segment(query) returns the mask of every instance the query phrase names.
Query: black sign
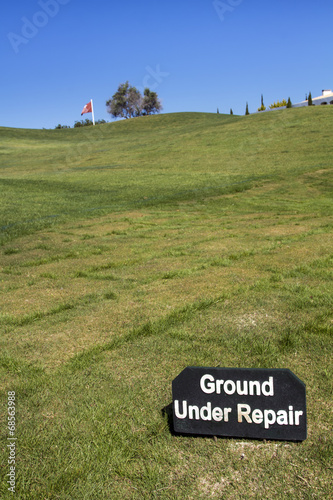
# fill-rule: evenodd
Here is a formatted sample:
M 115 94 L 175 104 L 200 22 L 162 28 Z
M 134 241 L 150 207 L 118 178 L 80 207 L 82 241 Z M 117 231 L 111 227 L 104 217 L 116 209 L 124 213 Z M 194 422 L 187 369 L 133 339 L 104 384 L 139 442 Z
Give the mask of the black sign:
M 306 395 L 305 384 L 288 369 L 252 369 L 187 367 L 172 381 L 174 431 L 178 433 L 189 434 L 266 439 L 300 441 L 305 440 L 307 436 L 306 405 Z

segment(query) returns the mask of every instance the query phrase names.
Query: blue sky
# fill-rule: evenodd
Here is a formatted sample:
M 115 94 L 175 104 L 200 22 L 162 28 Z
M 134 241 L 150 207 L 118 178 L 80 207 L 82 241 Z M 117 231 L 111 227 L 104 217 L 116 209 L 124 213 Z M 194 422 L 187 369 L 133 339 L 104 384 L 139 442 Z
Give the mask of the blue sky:
M 261 93 L 267 106 L 277 100 L 290 97 L 293 102 L 300 102 L 310 90 L 313 97 L 320 95 L 322 89 L 333 88 L 333 72 L 331 59 L 333 6 L 332 1 L 288 0 L 172 0 L 163 2 L 156 0 L 127 0 L 120 2 L 108 0 L 16 0 L 2 3 L 0 38 L 1 78 L 1 97 L 0 126 L 31 128 L 53 128 L 59 123 L 72 126 L 76 120 L 80 120 L 82 107 L 93 97 L 96 119 L 112 120 L 106 111 L 105 102 L 115 93 L 119 84 L 127 81 L 139 88 L 147 86 L 157 92 L 163 104 L 163 113 L 190 111 L 229 113 L 231 107 L 235 114 L 244 114 L 247 101 L 251 112 L 259 108 Z

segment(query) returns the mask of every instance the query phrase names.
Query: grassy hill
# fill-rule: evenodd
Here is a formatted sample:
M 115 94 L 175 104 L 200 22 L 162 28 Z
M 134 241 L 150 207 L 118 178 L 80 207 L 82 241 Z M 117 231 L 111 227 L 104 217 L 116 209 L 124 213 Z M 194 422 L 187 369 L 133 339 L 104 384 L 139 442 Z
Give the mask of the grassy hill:
M 1 282 L 0 339 L 1 420 L 6 423 L 6 391 L 15 391 L 17 414 L 17 499 L 83 499 L 286 498 L 329 498 L 332 487 L 332 307 L 333 303 L 332 268 L 332 107 L 290 109 L 244 117 L 198 113 L 183 113 L 145 117 L 87 128 L 54 130 L 27 130 L 0 128 L 0 278 Z M 308 439 L 300 443 L 182 437 L 173 435 L 163 408 L 171 402 L 171 381 L 188 365 L 205 366 L 290 368 L 307 385 Z M 6 485 L 8 428 L 1 426 L 1 445 L 5 458 L 2 467 L 1 498 L 11 498 Z
M 50 218 L 65 220 L 87 216 L 89 211 L 109 212 L 145 206 L 158 206 L 240 190 L 268 178 L 282 180 L 287 174 L 289 182 L 303 173 L 329 167 L 328 152 L 330 141 L 331 110 L 316 109 L 311 114 L 301 110 L 244 117 L 189 113 L 155 116 L 88 128 L 67 130 L 30 130 L 0 129 L 1 147 L 1 182 L 2 192 L 1 215 L 2 237 L 19 234 L 23 229 L 30 231 L 50 223 Z

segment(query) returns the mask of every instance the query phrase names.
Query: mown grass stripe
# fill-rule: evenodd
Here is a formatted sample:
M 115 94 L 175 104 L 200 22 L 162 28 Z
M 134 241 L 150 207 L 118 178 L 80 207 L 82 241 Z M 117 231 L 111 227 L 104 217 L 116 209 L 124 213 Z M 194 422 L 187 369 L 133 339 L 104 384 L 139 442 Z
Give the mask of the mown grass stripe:
M 122 208 L 127 208 L 136 207 L 142 205 L 150 205 L 154 202 L 162 203 L 166 203 L 176 200 L 174 199 L 181 200 L 184 196 L 186 199 L 189 195 L 201 193 L 206 196 L 207 191 L 213 191 L 217 194 L 229 194 L 235 191 L 235 188 L 243 186 L 241 190 L 251 189 L 252 185 L 251 183 L 255 181 L 268 179 L 270 176 L 263 175 L 265 176 L 258 176 L 243 180 L 231 183 L 212 186 L 203 186 L 199 188 L 183 190 L 184 191 L 174 191 L 171 196 L 167 194 L 160 196 L 150 196 L 130 201 L 129 200 L 123 201 L 120 200 L 112 204 L 86 208 L 75 208 L 75 214 L 80 215 L 87 213 L 98 211 L 110 211 L 119 210 Z M 57 214 L 49 214 L 41 217 L 18 221 L 0 227 L 0 232 L 5 232 L 17 226 L 25 226 L 41 222 L 45 222 L 49 219 L 58 219 L 62 217 L 69 217 L 73 218 L 73 212 L 64 211 Z M 0 179 L 0 183 L 5 181 Z
M 74 356 L 67 364 L 65 369 L 68 369 L 72 371 L 79 370 L 96 361 L 102 353 L 116 349 L 141 338 L 151 336 L 165 334 L 169 329 L 186 322 L 193 318 L 200 311 L 206 310 L 220 302 L 229 298 L 229 294 L 225 294 L 213 299 L 207 299 L 190 304 L 180 309 L 174 311 L 168 315 L 154 321 L 148 321 L 141 326 L 133 329 L 125 335 L 121 335 L 114 338 L 110 342 L 92 347 L 92 348 Z
M 28 314 L 17 317 L 5 313 L 0 315 L 0 325 L 15 326 L 19 327 L 24 326 L 57 314 L 75 309 L 80 306 L 84 306 L 88 304 L 97 303 L 102 300 L 114 300 L 118 297 L 113 291 L 106 291 L 101 294 L 88 294 L 75 301 L 62 303 L 46 311 L 35 311 Z

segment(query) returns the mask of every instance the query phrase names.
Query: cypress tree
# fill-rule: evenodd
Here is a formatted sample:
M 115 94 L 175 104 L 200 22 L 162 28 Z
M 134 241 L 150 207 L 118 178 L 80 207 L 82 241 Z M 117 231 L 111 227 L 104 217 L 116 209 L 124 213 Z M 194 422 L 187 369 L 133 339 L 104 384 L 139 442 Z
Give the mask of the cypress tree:
M 230 115 L 233 115 L 233 111 L 231 107 L 230 110 Z
M 312 106 L 313 105 L 312 101 L 312 97 L 311 92 L 309 92 L 308 101 L 308 106 Z
M 249 115 L 250 114 L 249 111 L 248 107 L 248 103 L 246 103 L 246 110 L 245 115 Z
M 287 108 L 292 108 L 292 105 L 290 97 L 289 96 L 287 104 Z
M 263 94 L 261 94 L 261 106 L 262 107 L 258 108 L 258 112 L 263 111 L 267 110 L 266 109 L 265 105 L 264 104 L 263 98 Z

